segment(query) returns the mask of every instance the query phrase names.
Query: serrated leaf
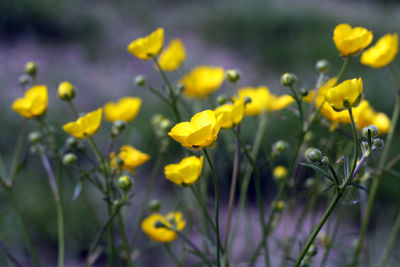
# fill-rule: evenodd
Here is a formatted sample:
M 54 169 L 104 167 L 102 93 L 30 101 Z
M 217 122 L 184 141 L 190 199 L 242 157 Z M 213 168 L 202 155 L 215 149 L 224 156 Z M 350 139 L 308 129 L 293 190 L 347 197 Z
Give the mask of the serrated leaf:
M 367 188 L 360 185 L 361 184 L 354 183 L 350 183 L 350 186 L 352 186 L 361 190 L 367 193 L 368 195 L 369 193 L 369 192 Z
M 72 198 L 72 201 L 75 201 L 80 195 L 82 191 L 85 180 L 86 179 L 80 179 L 75 186 L 74 191 Z
M 334 177 L 326 171 L 315 165 L 310 163 L 300 163 L 301 165 L 309 167 L 320 173 L 327 178 L 333 183 L 334 183 Z

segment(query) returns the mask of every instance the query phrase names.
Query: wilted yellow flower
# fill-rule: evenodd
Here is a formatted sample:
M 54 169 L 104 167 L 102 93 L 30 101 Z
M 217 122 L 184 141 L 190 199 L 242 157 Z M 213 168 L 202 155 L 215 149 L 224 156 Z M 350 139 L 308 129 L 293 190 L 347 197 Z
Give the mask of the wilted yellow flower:
M 183 220 L 183 216 L 181 212 L 169 212 L 165 217 L 161 214 L 157 213 L 152 214 L 143 220 L 141 227 L 144 233 L 148 235 L 152 240 L 159 242 L 170 242 L 174 241 L 177 237 L 177 231 L 182 231 L 185 226 L 186 222 Z
M 280 165 L 276 167 L 275 167 L 273 171 L 273 177 L 277 180 L 281 180 L 286 177 L 286 176 L 288 172 L 287 168 L 284 166 Z
M 124 121 L 127 122 L 133 120 L 137 115 L 140 109 L 141 105 L 142 102 L 140 98 L 134 97 L 124 97 L 120 99 L 119 98 L 118 102 L 107 102 L 104 107 L 105 117 L 108 121 L 114 122 L 118 120 Z
M 149 35 L 145 37 L 139 38 L 133 41 L 128 45 L 127 49 L 130 53 L 143 60 L 148 60 L 152 58 L 160 53 L 163 46 L 164 38 L 164 32 L 163 28 L 158 28 L 153 32 Z
M 358 53 L 366 47 L 372 42 L 373 36 L 372 32 L 362 27 L 357 27 L 353 28 L 348 24 L 340 24 L 335 27 L 334 31 L 333 40 L 341 56 L 347 57 L 347 56 Z
M 170 43 L 167 48 L 163 50 L 159 58 L 159 64 L 162 70 L 167 71 L 173 71 L 179 68 L 181 64 L 185 59 L 186 57 L 186 53 L 185 48 L 183 42 L 179 39 L 173 39 Z
M 97 110 L 90 112 L 74 121 L 63 125 L 63 130 L 75 137 L 80 139 L 88 137 L 96 133 L 101 123 L 103 110 L 102 108 L 97 109 Z
M 344 81 L 340 84 L 328 90 L 325 96 L 328 102 L 334 109 L 338 111 L 346 109 L 351 106 L 355 106 L 359 103 L 363 89 L 363 84 L 361 78 L 352 78 L 354 79 Z
M 181 122 L 174 126 L 168 134 L 170 137 L 184 146 L 190 148 L 197 148 L 199 149 L 207 146 L 211 146 L 215 141 L 218 135 L 222 122 L 222 114 L 217 116 L 212 110 L 206 110 L 196 114 L 192 117 L 190 122 Z
M 132 146 L 128 145 L 123 145 L 120 149 L 119 153 L 117 154 L 118 158 L 122 160 L 124 162 L 123 163 L 122 167 L 127 170 L 134 174 L 135 170 L 133 169 L 141 165 L 150 159 L 149 155 L 142 152 Z M 111 153 L 110 155 L 111 165 L 112 169 L 117 167 L 117 159 L 115 153 Z
M 380 68 L 385 66 L 390 63 L 394 59 L 397 54 L 399 46 L 398 33 L 392 34 L 387 34 L 380 38 L 376 43 L 376 44 L 365 51 L 363 53 L 360 60 L 362 64 L 367 65 L 374 68 Z
M 189 156 L 180 161 L 178 164 L 170 164 L 164 167 L 164 171 L 166 178 L 174 183 L 179 185 L 183 185 L 183 186 L 192 184 L 196 182 L 200 176 L 202 169 L 204 159 L 202 155 L 199 159 L 195 156 Z
M 275 111 L 283 109 L 290 105 L 294 100 L 290 95 L 277 96 L 273 94 L 269 91 L 268 87 L 264 86 L 259 86 L 258 88 L 246 87 L 239 90 L 238 93 L 239 99 L 244 100 L 247 96 L 251 99 L 250 103 L 246 104 L 244 112 L 245 115 L 250 116 L 257 115 L 264 111 Z
M 63 81 L 65 82 L 61 82 L 58 87 L 58 94 L 60 99 L 62 100 L 66 100 L 68 101 L 74 98 L 75 94 L 75 89 L 73 85 L 69 82 L 67 81 Z
M 359 105 L 355 108 L 354 109 L 354 116 L 356 125 L 359 130 L 361 130 L 365 127 L 370 125 L 374 125 L 378 128 L 379 132 L 379 134 L 384 134 L 388 132 L 390 127 L 390 123 L 391 123 L 389 118 L 386 114 L 381 112 L 377 112 L 372 108 L 367 100 L 362 100 Z
M 237 125 L 242 121 L 244 113 L 244 101 L 241 99 L 237 100 L 234 100 L 234 104 L 225 104 L 215 109 L 214 111 L 216 115 L 222 114 L 222 123 L 221 127 L 224 128 L 231 128 L 235 125 Z
M 186 75 L 182 78 L 180 82 L 184 85 L 184 89 L 183 94 L 188 97 L 193 98 L 206 98 L 210 94 L 215 91 L 221 86 L 223 82 L 225 77 L 225 73 L 223 68 L 219 67 L 203 66 L 199 66 L 194 68 Z
M 36 117 L 42 115 L 46 111 L 48 103 L 48 98 L 47 87 L 44 85 L 35 85 L 26 91 L 23 98 L 19 98 L 14 101 L 11 108 L 22 116 L 26 118 L 31 118 Z

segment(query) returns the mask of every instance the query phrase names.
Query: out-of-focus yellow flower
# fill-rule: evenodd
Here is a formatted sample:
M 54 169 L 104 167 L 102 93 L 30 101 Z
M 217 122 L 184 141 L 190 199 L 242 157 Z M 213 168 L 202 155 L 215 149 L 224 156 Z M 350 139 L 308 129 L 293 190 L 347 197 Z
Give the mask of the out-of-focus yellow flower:
M 196 114 L 192 117 L 190 122 L 181 122 L 174 126 L 168 134 L 170 137 L 184 146 L 190 148 L 195 148 L 199 149 L 204 147 L 211 146 L 215 141 L 217 137 L 221 127 L 222 121 L 222 114 L 217 116 L 212 110 L 206 110 Z
M 394 59 L 398 52 L 399 45 L 398 34 L 394 33 L 395 34 L 387 34 L 382 37 L 377 41 L 375 45 L 364 51 L 362 55 L 360 60 L 362 64 L 375 68 L 380 68 L 385 66 L 390 63 Z
M 128 45 L 127 49 L 130 53 L 143 60 L 148 60 L 152 58 L 160 53 L 163 46 L 164 38 L 164 32 L 163 28 L 158 28 L 153 32 L 149 35 L 145 37 L 139 38 L 133 41 Z
M 281 180 L 286 177 L 286 176 L 288 172 L 287 168 L 284 166 L 278 165 L 280 166 L 275 167 L 273 171 L 273 177 L 277 180 Z
M 294 100 L 290 95 L 277 96 L 273 94 L 269 91 L 268 87 L 264 86 L 260 86 L 257 88 L 249 87 L 245 87 L 239 90 L 238 93 L 239 99 L 243 100 L 247 97 L 251 98 L 251 102 L 245 105 L 244 115 L 250 116 L 257 115 L 264 111 L 275 111 L 283 109 L 290 105 Z
M 12 105 L 12 109 L 18 113 L 22 116 L 26 118 L 31 118 L 36 117 L 42 115 L 46 111 L 48 103 L 48 98 L 47 87 L 44 85 L 35 85 L 26 91 L 24 97 L 15 100 Z
M 320 87 L 318 90 L 318 92 L 316 98 L 316 102 L 325 99 L 325 95 L 327 91 L 333 87 L 336 83 L 337 81 L 337 77 L 330 78 L 327 82 L 320 86 Z M 308 103 L 312 103 L 315 93 L 315 88 L 314 90 L 310 90 L 307 96 L 303 97 L 303 101 Z M 317 104 L 316 106 L 318 107 Z
M 68 124 L 63 125 L 63 130 L 75 137 L 80 139 L 88 137 L 96 133 L 100 126 L 102 118 L 103 109 L 101 108 L 100 108 L 96 110 L 91 112 L 90 112 L 83 116 L 77 119 L 76 121 L 67 123 Z
M 225 77 L 225 73 L 223 68 L 219 67 L 203 66 L 199 66 L 194 68 L 179 81 L 184 85 L 184 89 L 183 94 L 190 98 L 205 98 L 213 92 L 220 88 L 223 82 Z
M 164 49 L 159 58 L 159 64 L 162 70 L 167 71 L 173 71 L 179 68 L 181 64 L 185 59 L 186 57 L 186 53 L 185 48 L 183 42 L 179 39 L 173 39 L 170 43 L 166 49 Z
M 356 78 L 349 80 L 347 80 L 336 86 L 332 88 L 327 91 L 325 97 L 328 102 L 335 110 L 340 111 L 346 109 L 351 106 L 355 106 L 359 103 L 363 89 L 363 84 L 361 78 Z
M 244 113 L 244 101 L 241 99 L 237 100 L 234 100 L 234 104 L 225 104 L 215 109 L 214 111 L 216 115 L 222 114 L 222 123 L 221 127 L 224 128 L 231 128 L 235 125 L 237 125 L 242 121 Z
M 141 165 L 150 159 L 149 155 L 142 152 L 132 146 L 128 145 L 123 145 L 120 149 L 119 153 L 117 154 L 118 158 L 122 160 L 123 162 L 122 167 L 127 170 L 133 173 L 135 172 L 135 168 Z M 118 162 L 115 153 L 111 153 L 110 155 L 111 165 L 112 168 L 117 168 L 118 164 Z
M 378 128 L 379 132 L 379 134 L 384 134 L 388 132 L 390 127 L 390 120 L 386 114 L 381 112 L 377 112 L 371 107 L 369 102 L 367 100 L 363 100 L 353 111 L 354 116 L 356 125 L 359 130 L 361 130 L 365 127 L 370 125 L 374 125 Z
M 64 81 L 60 83 L 58 87 L 58 94 L 60 99 L 63 100 L 68 100 L 66 101 L 72 100 L 75 96 L 75 90 L 74 85 L 67 81 Z
M 176 184 L 185 186 L 192 184 L 196 182 L 200 176 L 202 169 L 204 159 L 202 155 L 199 159 L 195 156 L 189 156 L 180 161 L 178 164 L 170 164 L 164 167 L 164 171 L 166 178 Z
M 127 122 L 133 120 L 137 115 L 140 109 L 141 105 L 142 102 L 140 98 L 134 97 L 124 97 L 120 99 L 119 98 L 118 102 L 107 102 L 104 107 L 105 117 L 108 121 L 114 122 L 118 120 L 124 121 Z
M 169 212 L 165 217 L 159 213 L 154 213 L 149 216 L 142 221 L 141 227 L 144 233 L 148 235 L 152 240 L 159 242 L 170 242 L 174 241 L 177 237 L 177 231 L 182 231 L 185 226 L 186 222 L 183 220 L 183 216 L 181 212 Z
M 341 56 L 346 57 L 357 53 L 361 51 L 366 47 L 372 42 L 373 36 L 372 32 L 362 27 L 357 27 L 353 28 L 348 24 L 340 24 L 335 27 L 334 31 L 333 40 Z

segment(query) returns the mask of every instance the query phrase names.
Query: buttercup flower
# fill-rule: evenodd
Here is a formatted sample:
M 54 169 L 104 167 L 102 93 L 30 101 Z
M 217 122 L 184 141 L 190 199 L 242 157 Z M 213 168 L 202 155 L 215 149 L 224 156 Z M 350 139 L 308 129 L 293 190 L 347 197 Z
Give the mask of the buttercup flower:
M 195 156 L 191 156 L 183 159 L 177 164 L 170 164 L 164 167 L 164 171 L 166 178 L 174 183 L 179 185 L 183 185 L 183 186 L 192 184 L 196 182 L 200 176 L 202 169 L 204 159 L 202 155 L 199 159 Z
M 390 63 L 394 59 L 397 54 L 399 46 L 398 33 L 392 34 L 387 34 L 379 39 L 376 44 L 365 51 L 363 53 L 360 60 L 362 64 L 367 65 L 374 68 L 380 68 L 385 66 Z
M 212 110 L 206 110 L 196 114 L 192 117 L 190 122 L 181 122 L 174 126 L 168 134 L 170 137 L 184 146 L 190 148 L 197 148 L 199 149 L 207 146 L 211 146 L 215 141 L 218 135 L 222 122 L 222 114 L 217 116 Z
M 268 87 L 264 86 L 259 86 L 258 88 L 246 87 L 239 90 L 238 93 L 239 99 L 244 100 L 247 96 L 251 99 L 250 103 L 246 104 L 244 112 L 245 115 L 250 116 L 257 115 L 264 111 L 275 111 L 283 109 L 290 105 L 294 100 L 290 95 L 277 96 L 273 94 L 269 91 Z
M 107 102 L 104 107 L 105 117 L 108 121 L 114 122 L 118 120 L 119 120 L 127 122 L 133 120 L 137 115 L 141 106 L 141 99 L 136 97 L 123 97 L 117 102 Z
M 347 56 L 358 53 L 366 47 L 372 42 L 373 36 L 372 32 L 366 29 L 361 27 L 357 27 L 353 28 L 348 24 L 340 24 L 335 27 L 334 31 L 333 40 L 341 56 L 347 57 Z
M 118 152 L 117 157 L 123 161 L 123 163 L 122 167 L 127 170 L 134 174 L 135 170 L 133 169 L 141 165 L 150 159 L 149 155 L 142 152 L 132 146 L 128 145 L 125 145 L 120 148 L 119 154 Z M 117 165 L 117 159 L 115 153 L 111 153 L 110 155 L 111 163 L 111 167 L 116 169 Z
M 165 217 L 159 213 L 154 213 L 149 216 L 142 221 L 141 227 L 144 233 L 148 235 L 152 240 L 159 242 L 170 242 L 174 241 L 177 237 L 177 231 L 182 231 L 185 226 L 186 222 L 183 220 L 183 216 L 181 212 L 169 212 Z
M 11 108 L 22 116 L 26 118 L 31 118 L 36 117 L 42 115 L 46 111 L 48 103 L 48 98 L 47 87 L 44 85 L 35 85 L 26 91 L 23 98 L 19 98 L 14 101 Z
M 149 35 L 145 37 L 139 38 L 133 41 L 128 45 L 127 49 L 130 53 L 143 60 L 148 60 L 152 58 L 160 53 L 163 46 L 164 38 L 164 32 L 163 28 L 158 28 L 153 32 Z
M 388 132 L 390 127 L 390 120 L 386 114 L 381 112 L 377 112 L 372 108 L 367 100 L 360 101 L 360 105 L 355 108 L 354 109 L 354 116 L 356 125 L 359 130 L 361 130 L 365 127 L 370 125 L 374 125 L 378 128 L 379 132 L 379 134 L 384 134 Z
M 214 111 L 216 115 L 222 114 L 222 123 L 221 127 L 224 128 L 231 128 L 235 125 L 239 124 L 242 121 L 244 113 L 244 101 L 241 99 L 237 100 L 235 100 L 233 104 L 225 104 L 215 109 Z
M 183 94 L 188 97 L 193 98 L 206 98 L 210 94 L 215 91 L 221 86 L 223 82 L 225 77 L 225 73 L 223 68 L 219 67 L 202 66 L 198 66 L 193 69 L 186 75 L 182 78 L 180 82 L 184 85 L 184 89 Z
M 355 106 L 359 103 L 363 89 L 363 84 L 361 78 L 355 78 L 350 80 L 347 80 L 336 86 L 328 90 L 325 96 L 328 102 L 334 109 L 338 111 L 346 109 L 351 106 Z
M 186 57 L 186 53 L 185 48 L 181 40 L 179 39 L 173 39 L 170 43 L 166 49 L 164 49 L 159 58 L 159 64 L 162 70 L 167 71 L 173 71 L 179 68 L 181 64 L 185 59 Z
M 63 81 L 65 82 L 61 82 L 58 87 L 58 94 L 60 99 L 62 100 L 66 100 L 68 101 L 74 98 L 75 96 L 75 89 L 73 85 L 69 82 L 67 81 Z
M 96 133 L 100 126 L 102 118 L 103 109 L 101 108 L 100 108 L 96 110 L 91 112 L 90 112 L 83 116 L 77 119 L 76 121 L 67 123 L 68 124 L 63 125 L 63 130 L 75 137 L 81 139 L 88 137 Z

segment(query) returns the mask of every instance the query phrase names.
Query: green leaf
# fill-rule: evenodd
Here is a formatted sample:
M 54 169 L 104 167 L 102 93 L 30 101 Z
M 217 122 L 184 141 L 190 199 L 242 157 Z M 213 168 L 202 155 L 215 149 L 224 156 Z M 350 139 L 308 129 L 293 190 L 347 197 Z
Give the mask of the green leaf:
M 330 190 L 334 185 L 335 184 L 333 184 L 329 185 L 329 186 L 324 188 L 323 191 L 324 192 L 326 192 Z
M 344 172 L 344 176 L 346 180 L 348 176 L 350 171 L 349 161 L 348 156 L 344 156 L 344 166 L 343 164 Z
M 369 193 L 369 192 L 367 188 L 363 186 L 359 185 L 361 184 L 353 183 L 353 182 L 349 184 L 349 185 L 359 189 L 367 193 L 368 195 Z
M 0 153 L 0 176 L 1 176 L 5 179 L 7 176 L 4 165 L 4 162 L 2 157 Z
M 334 177 L 326 171 L 315 165 L 310 163 L 300 163 L 301 165 L 309 167 L 320 173 L 327 178 L 333 183 L 334 183 Z

